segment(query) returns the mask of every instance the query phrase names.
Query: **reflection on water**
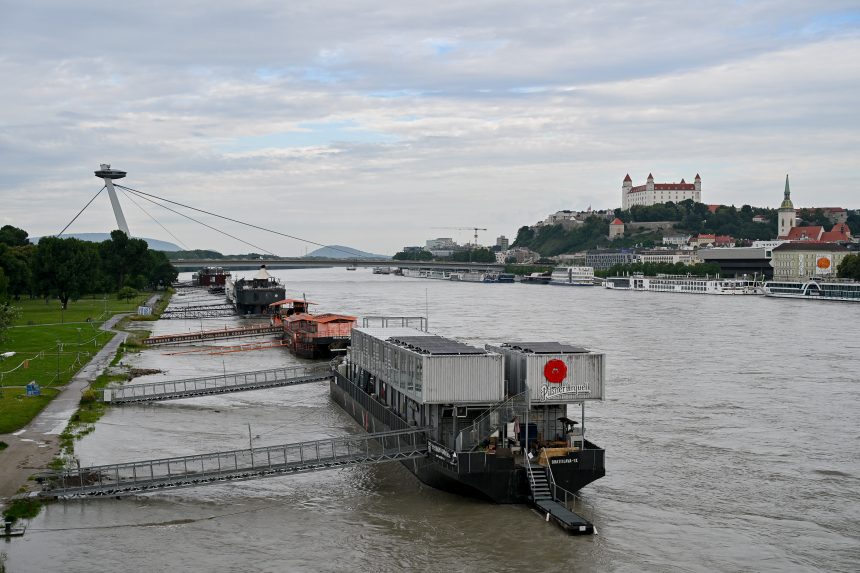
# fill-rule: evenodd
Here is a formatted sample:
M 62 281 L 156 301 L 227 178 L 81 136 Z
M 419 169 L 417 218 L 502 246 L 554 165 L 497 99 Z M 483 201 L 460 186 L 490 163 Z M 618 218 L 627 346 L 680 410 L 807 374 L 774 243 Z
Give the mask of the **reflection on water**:
M 854 570 L 860 554 L 860 431 L 857 427 L 860 361 L 860 306 L 758 298 L 635 293 L 594 288 L 448 283 L 333 269 L 274 271 L 285 281 L 288 296 L 303 296 L 320 304 L 317 310 L 365 315 L 423 315 L 429 307 L 431 330 L 477 344 L 517 340 L 561 340 L 608 353 L 607 400 L 586 409 L 589 436 L 607 450 L 607 476 L 582 491 L 594 508 L 598 536 L 571 538 L 524 506 L 496 506 L 428 489 L 397 463 L 177 490 L 132 498 L 55 503 L 32 522 L 27 537 L 4 545 L 10 571 L 252 571 L 435 570 L 439 571 Z M 324 383 L 111 409 L 76 449 L 84 465 L 247 447 L 249 423 L 254 445 L 268 445 L 360 431 L 330 400 Z M 133 366 L 164 370 L 138 382 L 267 368 L 300 362 L 282 349 L 214 355 L 153 348 L 129 359 Z M 242 318 L 159 321 L 153 334 L 238 325 Z M 236 341 L 209 341 L 207 345 L 229 346 Z

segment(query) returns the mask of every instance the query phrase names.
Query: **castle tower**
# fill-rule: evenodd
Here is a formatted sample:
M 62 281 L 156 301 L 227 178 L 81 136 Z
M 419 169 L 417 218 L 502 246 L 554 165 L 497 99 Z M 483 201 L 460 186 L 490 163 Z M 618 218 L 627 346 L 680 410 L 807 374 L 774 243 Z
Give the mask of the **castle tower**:
M 646 191 L 650 193 L 651 194 L 653 194 L 654 190 L 654 180 L 653 176 L 650 172 L 649 174 L 646 183 Z
M 701 179 L 699 174 L 697 173 L 694 180 L 694 188 L 695 188 L 693 200 L 698 203 L 701 203 Z
M 108 192 L 109 197 L 116 219 L 117 227 L 130 237 L 131 235 L 115 191 L 113 183 L 113 179 L 120 179 L 126 177 L 126 172 L 110 168 L 110 164 L 100 164 L 100 170 L 94 172 L 96 176 L 103 179 Z
M 796 214 L 793 204 L 790 198 L 789 176 L 786 175 L 784 198 L 778 210 L 778 238 L 787 237 L 794 226 L 795 226 Z
M 622 188 L 622 210 L 626 210 L 629 208 L 628 199 L 628 194 L 632 189 L 632 180 L 628 173 L 625 177 L 623 181 Z

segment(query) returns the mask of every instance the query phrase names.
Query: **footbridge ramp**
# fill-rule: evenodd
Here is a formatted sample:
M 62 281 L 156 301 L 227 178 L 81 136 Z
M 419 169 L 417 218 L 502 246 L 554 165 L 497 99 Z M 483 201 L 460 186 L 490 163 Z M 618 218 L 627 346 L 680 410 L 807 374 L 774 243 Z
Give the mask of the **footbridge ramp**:
M 427 428 L 409 428 L 411 429 L 358 435 L 279 445 L 187 456 L 69 469 L 40 476 L 43 488 L 39 496 L 45 498 L 81 498 L 101 496 L 124 496 L 174 488 L 199 486 L 227 482 L 332 469 L 360 465 L 399 461 L 427 456 Z
M 331 379 L 332 374 L 328 364 L 312 366 L 296 366 L 218 375 L 178 380 L 164 381 L 140 384 L 130 384 L 103 389 L 102 402 L 119 404 L 160 401 L 278 387 L 298 385 Z

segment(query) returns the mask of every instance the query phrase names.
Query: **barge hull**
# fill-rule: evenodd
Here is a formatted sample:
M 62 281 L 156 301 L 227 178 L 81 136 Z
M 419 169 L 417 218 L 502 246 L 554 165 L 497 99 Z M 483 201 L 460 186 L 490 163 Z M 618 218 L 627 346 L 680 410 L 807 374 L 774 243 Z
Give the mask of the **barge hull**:
M 456 462 L 441 460 L 442 456 L 429 456 L 424 459 L 412 459 L 401 463 L 425 484 L 440 490 L 499 503 L 525 504 L 530 502 L 530 490 L 525 469 L 511 457 L 488 455 L 483 452 L 462 452 L 456 454 Z M 341 385 L 349 385 L 352 392 L 359 392 L 363 402 L 373 399 L 338 372 L 330 382 L 330 394 L 333 400 L 367 432 L 372 433 L 406 428 L 403 421 L 395 417 L 379 403 L 374 403 L 383 414 L 391 418 L 387 424 L 347 392 Z M 568 455 L 569 462 L 554 463 L 550 466 L 554 479 L 558 485 L 570 491 L 576 491 L 605 475 L 603 463 L 603 450 L 586 440 L 586 446 L 594 449 Z

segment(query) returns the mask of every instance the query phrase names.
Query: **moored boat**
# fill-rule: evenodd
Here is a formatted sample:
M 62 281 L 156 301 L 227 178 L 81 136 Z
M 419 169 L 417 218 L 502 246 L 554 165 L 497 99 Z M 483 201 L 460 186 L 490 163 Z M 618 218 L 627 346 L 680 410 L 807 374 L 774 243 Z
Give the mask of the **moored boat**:
M 330 388 L 333 399 L 370 433 L 418 426 L 430 429 L 429 457 L 402 462 L 424 482 L 433 487 L 503 503 L 524 503 L 535 499 L 533 474 L 544 474 L 560 490 L 574 492 L 605 475 L 604 450 L 585 438 L 584 402 L 603 399 L 605 356 L 576 346 L 551 342 L 513 342 L 479 348 L 414 328 L 369 326 L 367 322 L 352 330 L 352 343 L 345 362 L 339 366 Z M 568 418 L 568 406 L 581 407 L 581 420 Z
M 587 266 L 561 266 L 555 268 L 551 275 L 551 279 L 549 284 L 564 286 L 594 286 L 594 268 Z
M 850 302 L 860 302 L 860 282 L 850 280 L 830 279 L 825 280 L 811 279 L 807 281 L 796 281 L 776 280 L 766 281 L 761 288 L 765 296 L 780 298 L 795 298 L 809 300 L 826 300 Z
M 611 277 L 603 281 L 603 286 L 608 289 L 695 294 L 724 295 L 761 295 L 760 284 L 757 280 L 728 278 L 675 275 L 658 275 L 654 277 L 647 277 L 637 274 L 627 277 Z

